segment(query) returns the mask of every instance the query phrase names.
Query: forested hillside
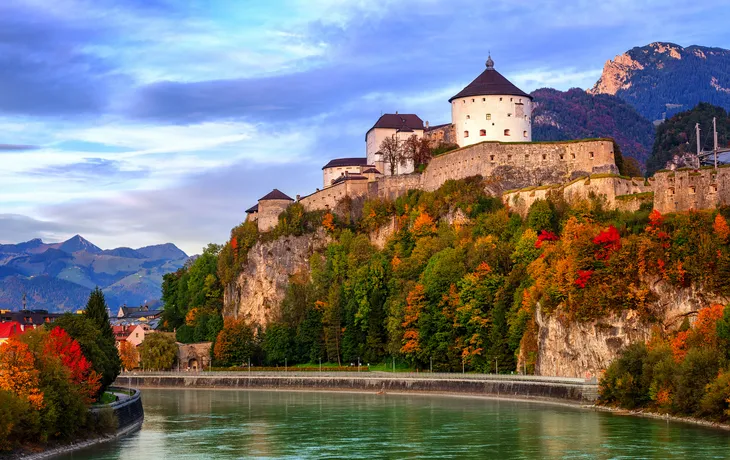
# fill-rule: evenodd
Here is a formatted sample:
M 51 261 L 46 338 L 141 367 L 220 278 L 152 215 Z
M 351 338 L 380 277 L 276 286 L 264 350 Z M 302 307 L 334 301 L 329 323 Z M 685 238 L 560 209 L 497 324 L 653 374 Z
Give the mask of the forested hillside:
M 500 199 L 485 195 L 481 177 L 460 181 L 450 181 L 433 193 L 414 190 L 394 201 L 366 200 L 358 220 L 323 213 L 307 214 L 295 203 L 280 218 L 280 225 L 269 238 L 326 230 L 334 240 L 325 250 L 311 255 L 310 272 L 292 276 L 283 304 L 270 306 L 279 312 L 277 319 L 263 330 L 232 317 L 225 318 L 225 326 L 216 338 L 215 359 L 218 365 L 240 365 L 249 357 L 257 364 L 279 365 L 325 361 L 347 365 L 354 362 L 377 363 L 395 358 L 412 366 L 447 371 L 499 369 L 503 373 L 517 370 L 520 356 L 524 363 L 519 369 L 534 370 L 539 338 L 534 314 L 538 307 L 544 315 L 558 315 L 565 324 L 600 319 L 610 314 L 630 311 L 649 323 L 659 321 L 661 304 L 652 288 L 658 280 L 675 287 L 697 286 L 708 292 L 730 294 L 726 276 L 730 271 L 730 248 L 727 234 L 715 222 L 726 222 L 714 212 L 662 216 L 648 208 L 631 213 L 604 210 L 599 200 L 568 205 L 558 198 L 534 203 L 525 220 L 505 209 Z M 219 252 L 217 280 L 232 279 L 246 262 L 246 251 L 252 244 L 246 224 L 233 230 L 232 239 Z M 201 309 L 193 310 L 175 300 L 166 299 L 166 310 L 174 304 L 175 316 L 195 330 Z M 369 233 L 393 220 L 394 215 L 399 228 L 381 249 L 370 243 Z M 187 270 L 188 288 L 192 285 L 192 271 Z
M 730 110 L 730 50 L 698 46 L 682 47 L 676 44 L 656 42 L 642 47 L 636 47 L 606 63 L 601 78 L 591 90 L 593 94 L 608 94 L 615 95 L 634 106 L 643 116 L 652 121 L 667 118 L 679 112 L 688 110 L 702 102 L 713 104 Z
M 717 118 L 718 143 L 720 147 L 726 147 L 730 145 L 730 117 L 725 109 L 701 102 L 691 110 L 677 114 L 657 127 L 656 138 L 651 155 L 646 164 L 648 174 L 652 174 L 658 170 L 666 167 L 668 162 L 673 160 L 676 155 L 680 157 L 686 153 L 695 153 L 697 139 L 695 126 L 698 122 L 701 128 L 700 139 L 702 150 L 712 150 L 714 142 L 712 130 L 713 118 Z M 680 158 L 676 166 L 686 166 Z
M 621 148 L 622 153 L 643 163 L 648 159 L 654 139 L 654 125 L 641 115 L 630 105 L 619 98 L 611 95 L 599 94 L 595 96 L 577 88 L 564 92 L 544 87 L 531 93 L 534 98 L 533 123 L 533 139 L 537 141 L 553 141 L 592 138 L 613 138 Z

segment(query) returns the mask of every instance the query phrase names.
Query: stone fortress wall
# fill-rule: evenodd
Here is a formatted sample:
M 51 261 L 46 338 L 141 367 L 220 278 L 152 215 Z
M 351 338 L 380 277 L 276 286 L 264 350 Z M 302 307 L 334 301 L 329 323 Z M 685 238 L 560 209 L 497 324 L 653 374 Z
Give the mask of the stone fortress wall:
M 600 139 L 581 141 L 530 143 L 511 143 L 485 142 L 448 152 L 432 159 L 423 173 L 380 177 L 371 181 L 349 179 L 298 199 L 307 211 L 334 209 L 337 203 L 345 197 L 353 198 L 363 196 L 394 199 L 412 189 L 431 191 L 436 190 L 448 180 L 456 180 L 478 175 L 496 180 L 498 190 L 510 188 L 564 183 L 576 177 L 582 177 L 594 174 L 614 174 L 618 172 L 614 162 L 613 141 Z
M 268 200 L 264 201 L 260 201 L 259 204 L 257 216 L 257 222 L 259 231 L 264 232 L 273 229 L 278 223 L 278 217 L 292 202 L 288 200 Z
M 595 174 L 577 178 L 565 184 L 554 184 L 536 187 L 530 187 L 508 191 L 503 194 L 503 200 L 511 209 L 524 217 L 533 203 L 539 199 L 546 199 L 552 194 L 562 195 L 567 202 L 573 204 L 579 201 L 595 197 L 602 199 L 608 208 L 630 211 L 637 211 L 643 203 L 651 202 L 653 198 L 653 183 L 641 177 L 632 178 L 609 174 Z
M 672 171 L 659 171 L 654 176 L 654 208 L 662 213 L 667 213 L 692 210 L 710 209 L 730 205 L 730 166 L 722 166 L 718 168 L 708 167 L 698 169 L 683 168 Z

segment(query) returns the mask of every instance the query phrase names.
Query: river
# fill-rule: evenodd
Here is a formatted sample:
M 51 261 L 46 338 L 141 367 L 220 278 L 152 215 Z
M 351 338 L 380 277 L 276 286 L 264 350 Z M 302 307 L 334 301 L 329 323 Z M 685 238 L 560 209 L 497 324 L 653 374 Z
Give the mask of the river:
M 146 416 L 142 430 L 121 440 L 60 457 L 64 459 L 143 459 L 322 458 L 497 458 L 501 460 L 513 458 L 727 458 L 730 454 L 730 433 L 699 426 L 597 412 L 580 408 L 529 402 L 427 395 L 387 395 L 344 393 L 219 390 L 171 390 L 150 389 L 142 391 Z

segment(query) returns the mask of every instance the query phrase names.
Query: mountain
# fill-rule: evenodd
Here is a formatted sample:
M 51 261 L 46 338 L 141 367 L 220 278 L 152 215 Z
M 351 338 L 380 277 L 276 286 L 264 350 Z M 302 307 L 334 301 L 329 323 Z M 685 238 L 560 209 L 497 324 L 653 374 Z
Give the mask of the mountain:
M 577 88 L 564 92 L 553 89 L 543 88 L 530 93 L 534 98 L 532 138 L 537 141 L 554 141 L 587 138 L 613 138 L 620 146 L 623 154 L 634 158 L 643 163 L 648 159 L 654 140 L 654 125 L 641 115 L 629 104 L 616 96 L 604 94 L 593 95 Z
M 615 95 L 634 106 L 643 116 L 650 120 L 660 120 L 670 117 L 674 114 L 691 109 L 701 102 L 706 102 L 730 110 L 730 50 L 698 46 L 682 47 L 673 43 L 656 42 L 642 47 L 636 47 L 606 62 L 601 77 L 588 93 Z
M 686 158 L 685 153 L 696 153 L 696 133 L 695 126 L 698 122 L 703 129 L 700 135 L 700 142 L 703 150 L 712 150 L 714 142 L 713 136 L 708 134 L 714 118 L 717 118 L 718 144 L 721 148 L 730 146 L 730 117 L 725 109 L 705 103 L 701 103 L 691 110 L 679 113 L 675 115 L 657 127 L 656 139 L 651 156 L 647 162 L 647 171 L 652 174 L 659 169 L 689 166 L 695 167 L 695 160 L 692 156 Z
M 187 255 L 181 250 L 171 243 L 142 247 L 135 251 L 141 254 L 148 259 L 157 260 L 163 259 L 172 260 L 183 258 L 187 258 Z
M 0 309 L 19 309 L 22 297 L 26 293 L 29 308 L 46 309 L 50 311 L 70 311 L 83 307 L 92 289 L 98 285 L 105 293 L 110 308 L 115 309 L 124 304 L 135 305 L 160 299 L 162 275 L 175 271 L 184 265 L 189 257 L 172 243 L 151 246 L 137 250 L 123 247 L 104 251 L 81 236 L 77 235 L 63 243 L 49 244 L 37 239 L 22 243 L 0 245 Z
M 103 251 L 98 247 L 89 242 L 79 235 L 75 235 L 75 236 L 68 240 L 62 243 L 59 249 L 63 251 L 68 253 L 72 253 L 82 251 L 87 252 L 93 254 L 99 254 Z

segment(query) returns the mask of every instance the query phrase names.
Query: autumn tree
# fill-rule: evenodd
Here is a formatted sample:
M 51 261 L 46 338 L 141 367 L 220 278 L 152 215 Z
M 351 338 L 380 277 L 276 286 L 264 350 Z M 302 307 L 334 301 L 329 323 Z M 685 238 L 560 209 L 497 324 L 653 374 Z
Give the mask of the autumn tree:
M 221 364 L 228 366 L 244 365 L 254 354 L 256 344 L 253 330 L 251 326 L 244 321 L 231 318 L 227 318 L 223 328 L 217 336 L 214 348 L 214 358 Z
M 119 351 L 122 364 L 125 370 L 131 370 L 136 368 L 139 366 L 139 362 L 140 356 L 135 345 L 125 340 L 120 343 Z
M 408 159 L 403 151 L 403 144 L 399 142 L 397 136 L 393 135 L 385 138 L 381 143 L 379 152 L 382 156 L 384 162 L 389 169 L 391 175 L 395 175 L 399 164 L 404 167 Z
M 97 394 L 101 386 L 101 375 L 94 370 L 91 363 L 84 355 L 78 342 L 71 337 L 68 333 L 59 327 L 55 327 L 45 339 L 45 344 L 43 350 L 45 355 L 51 355 L 59 358 L 64 366 L 69 370 L 71 382 L 76 385 L 87 403 L 91 403 Z
M 421 349 L 420 342 L 420 336 L 418 324 L 421 315 L 426 306 L 425 295 L 425 287 L 421 284 L 417 284 L 412 291 L 408 294 L 402 326 L 404 329 L 401 352 L 412 361 L 415 361 L 418 353 Z
M 411 135 L 403 144 L 403 154 L 406 159 L 412 161 L 414 165 L 427 164 L 431 158 L 431 151 L 429 139 L 422 137 L 420 138 L 415 135 Z
M 144 369 L 161 370 L 168 370 L 173 368 L 177 355 L 178 348 L 172 335 L 167 333 L 153 333 L 146 336 L 139 348 L 140 364 Z
M 37 410 L 41 409 L 44 404 L 44 396 L 39 387 L 39 374 L 35 366 L 35 359 L 28 346 L 15 337 L 12 337 L 0 345 L 0 390 L 7 391 L 27 401 Z

